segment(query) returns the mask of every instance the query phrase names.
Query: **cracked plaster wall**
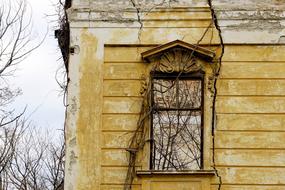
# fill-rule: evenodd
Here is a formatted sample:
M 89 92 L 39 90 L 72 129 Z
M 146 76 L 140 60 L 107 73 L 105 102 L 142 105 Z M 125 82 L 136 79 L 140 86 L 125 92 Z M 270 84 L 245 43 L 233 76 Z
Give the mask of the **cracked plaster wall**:
M 273 44 L 278 43 L 282 43 L 282 37 L 285 33 L 285 0 L 218 0 L 213 0 L 214 7 L 216 11 L 219 21 L 223 35 L 225 43 L 271 43 Z
M 284 41 L 285 29 L 285 0 L 213 0 L 213 5 L 216 11 L 219 20 L 225 43 L 281 43 Z M 70 20 L 85 20 L 117 22 L 134 24 L 137 19 L 137 15 L 135 13 L 131 14 L 130 12 L 135 10 L 130 0 L 74 0 L 70 15 Z M 156 6 L 161 7 L 207 7 L 207 1 L 193 0 L 137 0 L 134 2 L 139 9 L 141 18 L 143 19 L 145 13 Z M 89 11 L 89 15 L 85 13 Z
M 118 9 L 122 10 L 130 8 L 133 8 L 132 2 L 129 0 L 74 0 L 73 3 L 73 7 L 76 8 L 83 8 L 81 7 L 90 8 L 94 8 L 100 10 L 104 9 L 105 10 L 118 10 Z M 186 6 L 197 7 L 206 6 L 207 2 L 206 1 L 196 0 L 134 0 L 135 3 L 144 9 L 145 8 L 151 7 L 155 5 L 162 4 L 163 1 L 164 3 L 163 7 L 164 6 Z
M 89 123 L 85 121 L 94 114 L 102 112 L 101 108 L 95 108 L 90 105 L 96 101 L 100 104 L 100 97 L 102 81 L 99 74 L 103 66 L 104 44 L 161 44 L 177 39 L 183 39 L 192 43 L 196 42 L 202 30 L 189 28 L 177 30 L 173 29 L 164 30 L 157 29 L 158 33 L 151 39 L 147 33 L 142 33 L 141 40 L 138 40 L 139 30 L 141 26 L 138 20 L 137 10 L 133 6 L 130 0 L 73 0 L 73 5 L 68 11 L 71 30 L 71 46 L 79 46 L 79 51 L 70 57 L 70 71 L 69 76 L 71 80 L 69 84 L 68 94 L 67 135 L 67 175 L 64 187 L 69 190 L 78 189 L 94 189 L 94 184 L 98 184 L 101 176 L 97 174 L 100 169 L 96 167 L 100 161 L 92 158 L 100 148 L 89 145 L 83 148 L 78 145 L 89 141 L 96 144 L 99 132 L 96 128 L 96 123 L 94 119 Z M 224 41 L 225 45 L 240 44 L 249 44 L 241 54 L 247 60 L 259 61 L 257 57 L 266 62 L 271 58 L 276 61 L 283 58 L 279 46 L 273 47 L 258 47 L 253 44 L 269 44 L 273 46 L 279 43 L 285 43 L 285 0 L 212 0 L 216 12 Z M 233 76 L 237 78 L 251 76 L 256 78 L 277 77 L 282 78 L 284 71 L 282 65 L 265 63 L 258 65 L 237 63 L 241 65 L 225 65 L 222 77 L 229 78 Z M 282 82 L 270 81 L 259 83 L 253 80 L 239 82 L 233 81 L 220 83 L 225 86 L 222 92 L 227 95 L 233 93 L 239 95 L 243 92 L 252 95 L 261 94 L 268 91 L 276 92 L 278 96 L 282 90 Z M 168 11 L 174 6 L 188 8 L 193 12 L 200 11 L 208 7 L 207 1 L 195 0 L 174 0 L 161 5 L 162 0 L 148 1 L 134 1 L 138 7 L 141 20 L 148 19 L 147 11 L 158 5 Z M 254 105 L 255 112 L 260 110 L 259 104 L 255 104 L 255 100 L 249 98 L 247 102 L 237 98 L 227 102 L 225 110 L 238 109 L 234 106 L 240 104 L 241 109 L 248 110 L 247 105 Z M 247 159 L 246 155 L 242 156 L 226 153 L 222 156 L 218 156 L 217 162 L 222 163 L 226 161 L 239 163 Z M 226 176 L 225 181 L 239 180 L 238 176 L 240 169 L 233 169 L 223 170 L 221 175 Z M 250 143 L 244 141 L 240 142 L 239 137 L 234 134 L 227 139 L 219 139 L 220 144 L 228 144 L 232 138 L 236 145 Z M 240 55 L 235 51 L 228 50 L 225 60 L 240 60 Z M 261 127 L 272 126 L 281 130 L 276 122 L 279 119 L 269 118 L 275 121 L 267 124 L 262 124 Z M 239 122 L 245 120 L 249 123 L 254 121 L 254 125 L 259 126 L 257 123 L 260 118 L 251 119 L 240 117 Z M 275 163 L 280 164 L 284 163 L 282 158 L 277 157 L 281 153 L 277 152 L 274 159 Z M 257 173 L 244 172 L 249 180 L 251 175 L 260 175 Z M 218 45 L 220 41 L 215 33 L 213 43 Z M 136 30 L 130 30 L 123 33 L 120 28 L 136 28 Z M 255 155 L 257 164 L 261 164 L 259 154 Z M 273 183 L 277 183 L 279 176 L 272 176 Z M 90 113 L 78 114 L 84 109 L 89 109 Z M 251 86 L 255 90 L 249 91 L 242 86 Z M 210 20 L 207 15 L 198 15 L 203 19 Z M 82 129 L 78 129 L 78 120 L 82 122 Z M 218 126 L 226 126 L 223 121 L 219 121 Z M 87 96 L 81 94 L 83 90 L 88 91 Z M 269 183 L 271 178 L 266 178 L 264 182 Z M 208 27 L 200 22 L 199 27 Z M 93 42 L 99 48 L 91 47 Z M 270 107 L 271 101 L 264 103 Z M 100 117 L 96 117 L 97 122 L 101 122 Z M 257 50 L 264 52 L 264 57 Z M 266 74 L 263 69 L 271 71 Z M 84 157 L 78 160 L 81 153 Z M 167 23 L 170 28 L 175 26 Z M 166 16 L 160 19 L 170 19 Z M 253 55 L 246 55 L 249 51 Z M 184 36 L 185 32 L 191 35 Z M 246 180 L 240 182 L 247 184 Z M 186 18 L 191 20 L 191 15 Z M 261 159 L 264 163 L 268 160 Z M 134 73 L 128 73 L 131 77 Z M 279 142 L 275 137 L 274 141 Z M 173 14 L 172 19 L 176 19 Z M 111 27 L 115 32 L 111 32 Z M 93 160 L 89 164 L 88 160 Z M 195 32 L 192 36 L 191 31 Z M 154 31 L 149 29 L 150 33 Z M 83 82 L 84 88 L 81 88 Z

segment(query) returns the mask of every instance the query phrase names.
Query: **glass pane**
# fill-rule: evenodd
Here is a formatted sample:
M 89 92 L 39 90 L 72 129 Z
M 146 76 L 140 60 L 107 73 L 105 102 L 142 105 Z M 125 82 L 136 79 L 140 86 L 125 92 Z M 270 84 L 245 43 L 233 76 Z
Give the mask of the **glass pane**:
M 200 108 L 202 99 L 201 100 L 202 90 L 202 84 L 201 80 L 179 80 L 179 108 Z
M 153 114 L 153 129 L 152 164 L 152 169 L 159 170 L 196 170 L 201 169 L 201 111 L 161 111 Z
M 177 108 L 176 90 L 176 86 L 177 86 L 174 80 L 155 79 L 153 81 L 153 87 L 154 103 L 154 107 L 157 108 Z

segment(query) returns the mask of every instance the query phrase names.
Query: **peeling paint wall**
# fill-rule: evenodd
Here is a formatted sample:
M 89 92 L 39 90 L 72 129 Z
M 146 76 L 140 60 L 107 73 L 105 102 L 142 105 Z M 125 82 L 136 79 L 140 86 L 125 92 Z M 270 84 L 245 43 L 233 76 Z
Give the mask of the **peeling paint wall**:
M 223 36 L 226 43 L 260 43 L 264 44 L 268 43 L 272 43 L 274 44 L 282 42 L 280 39 L 285 33 L 285 0 L 259 0 L 261 1 L 253 0 L 246 1 L 242 0 L 232 1 L 213 0 L 214 7 L 217 13 L 220 25 L 223 31 Z
M 141 77 L 149 75 L 149 67 L 142 61 L 140 53 L 162 44 L 178 39 L 195 45 L 205 33 L 200 45 L 216 52 L 218 57 L 221 51 L 219 33 L 212 23 L 212 17 L 207 1 L 195 0 L 142 0 L 138 1 L 124 0 L 73 0 L 71 8 L 67 10 L 70 24 L 70 45 L 77 48 L 75 53 L 70 55 L 69 68 L 68 102 L 66 124 L 66 166 L 65 189 L 72 190 L 87 190 L 91 189 L 112 190 L 123 189 L 128 162 L 126 148 L 135 129 L 142 99 L 140 92 L 141 88 Z M 135 177 L 133 189 L 163 189 L 181 186 L 181 189 L 198 190 L 218 189 L 220 183 L 223 190 L 267 190 L 271 189 L 278 190 L 285 189 L 285 133 L 284 129 L 285 117 L 285 85 L 284 81 L 285 77 L 285 0 L 213 0 L 212 2 L 221 31 L 225 49 L 217 82 L 215 134 L 215 144 L 211 144 L 211 140 L 204 145 L 210 150 L 206 153 L 210 158 L 214 156 L 215 165 L 221 181 L 217 177 L 185 176 L 177 176 L 173 178 L 159 176 L 158 179 Z M 140 153 L 137 164 L 138 169 L 146 168 L 147 156 Z M 213 159 L 205 160 L 210 170 L 214 167 Z M 210 131 L 212 126 L 204 126 Z M 152 179 L 154 184 L 147 185 Z

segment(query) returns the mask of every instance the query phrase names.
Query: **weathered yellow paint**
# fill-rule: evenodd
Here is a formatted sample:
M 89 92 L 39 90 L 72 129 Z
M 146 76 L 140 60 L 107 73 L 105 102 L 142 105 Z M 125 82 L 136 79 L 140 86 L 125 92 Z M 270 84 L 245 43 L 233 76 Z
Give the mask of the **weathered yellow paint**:
M 202 190 L 201 183 L 194 181 L 173 181 L 167 182 L 169 181 L 155 182 L 157 181 L 151 183 L 151 185 L 150 190 L 154 190 L 158 189 L 169 190 L 177 189 L 186 190 Z
M 105 97 L 103 103 L 103 113 L 140 113 L 142 101 L 142 98 L 134 97 L 127 98 L 125 97 Z
M 269 168 L 247 167 L 224 167 L 222 168 L 218 168 L 220 173 L 223 177 L 223 183 L 226 184 L 265 184 L 263 185 L 270 184 L 282 184 L 285 179 L 285 169 L 283 168 L 273 168 L 267 167 Z
M 132 63 L 141 62 L 142 60 L 140 54 L 143 52 L 153 48 L 155 45 L 154 46 L 138 47 L 105 47 L 105 52 L 104 59 L 105 63 L 118 63 L 116 62 L 123 63 Z
M 275 61 L 285 61 L 285 54 L 283 53 L 285 50 L 285 46 L 283 45 L 233 45 L 226 45 L 225 48 L 225 53 L 223 57 L 223 61 L 256 61 L 261 62 L 270 61 L 274 62 Z M 271 63 L 272 65 L 276 63 Z
M 246 148 L 261 148 L 265 149 L 276 148 L 282 149 L 285 148 L 285 132 L 244 132 L 222 131 L 222 132 L 218 131 L 216 137 L 216 148 Z
M 95 36 L 91 35 L 87 30 L 83 30 L 81 34 L 81 41 L 82 45 L 81 52 L 81 59 L 80 70 L 81 74 L 80 83 L 80 109 L 78 118 L 77 123 L 77 141 L 80 152 L 78 159 L 79 165 L 78 181 L 76 189 L 83 190 L 90 189 L 94 187 L 99 186 L 100 182 L 99 180 L 100 178 L 100 157 L 95 155 L 98 155 L 100 151 L 100 143 L 99 139 L 100 135 L 99 130 L 100 132 L 101 111 L 102 107 L 100 106 L 102 102 L 101 94 L 102 94 L 101 90 L 102 82 L 100 82 L 101 78 L 101 69 L 100 60 L 95 56 L 96 50 L 97 52 L 98 41 Z
M 256 60 L 253 62 L 224 62 L 222 66 L 221 74 L 221 78 L 229 78 L 238 79 L 242 78 L 247 79 L 247 78 L 252 79 L 257 79 L 255 78 L 262 79 L 271 79 L 269 78 L 278 79 L 284 79 L 285 77 L 285 62 L 269 62 L 271 61 L 264 62 L 260 62 Z M 260 55 L 256 55 L 258 56 L 262 56 L 261 53 Z M 244 55 L 239 55 L 242 56 Z
M 104 79 L 141 79 L 142 75 L 146 73 L 146 64 L 144 63 L 111 63 L 109 64 L 105 64 L 104 67 Z
M 110 149 L 104 148 L 106 149 L 102 150 L 102 155 L 101 160 L 102 166 L 122 166 L 127 167 L 129 163 L 128 162 L 129 155 L 128 152 L 123 149 Z M 138 167 L 142 166 L 141 160 L 142 158 L 142 152 L 138 153 L 137 164 Z
M 156 176 L 148 177 L 146 176 L 142 177 L 142 189 L 149 190 L 165 189 L 170 190 L 176 189 L 187 190 L 197 190 L 210 189 L 210 183 L 209 179 L 201 177 L 193 176 L 173 175 L 161 175 L 163 176 L 158 175 Z
M 124 186 L 122 185 L 101 185 L 100 188 L 102 190 L 122 190 Z M 133 185 L 132 188 L 132 190 L 141 190 L 141 185 Z
M 142 43 L 149 44 L 152 42 L 156 41 L 160 44 L 163 44 L 163 41 L 157 41 L 163 36 L 170 40 L 168 41 L 173 41 L 177 39 L 182 39 L 186 42 L 193 44 L 195 44 L 201 39 L 200 45 L 201 44 L 208 44 L 211 40 L 213 44 L 214 43 L 219 43 L 219 40 L 217 30 L 211 30 L 213 29 L 207 27 L 205 28 L 183 28 L 181 27 L 178 31 L 177 28 L 146 28 L 141 30 L 141 35 Z M 209 25 L 210 27 L 210 22 Z
M 103 148 L 101 160 L 104 168 L 128 166 L 128 154 L 124 149 L 128 147 L 130 140 L 137 125 L 138 117 L 140 112 L 142 100 L 140 92 L 141 88 L 142 76 L 148 76 L 150 71 L 151 65 L 150 63 L 143 63 L 140 57 L 140 53 L 154 47 L 153 46 L 143 47 L 125 47 L 109 46 L 105 48 L 104 60 L 105 59 L 104 67 L 103 104 L 103 123 L 101 140 L 101 147 Z M 173 185 L 181 183 L 181 180 L 194 180 L 199 179 L 199 182 L 195 188 L 209 189 L 209 177 L 198 178 L 194 175 L 186 178 L 181 175 Z M 142 158 L 138 158 L 137 162 L 137 166 L 141 166 L 145 169 L 149 169 L 149 143 L 147 143 L 144 150 Z M 207 148 L 204 148 L 204 157 L 207 158 L 204 163 L 205 168 L 210 168 L 210 160 L 211 154 Z M 208 112 L 212 103 L 206 99 L 205 104 L 205 112 Z M 206 147 L 211 147 L 211 139 L 209 138 L 203 142 Z M 205 122 L 209 127 L 211 116 L 207 115 L 205 118 Z M 210 127 L 204 130 L 205 136 L 210 137 Z M 205 69 L 209 76 L 210 76 L 211 71 L 209 63 Z M 118 181 L 123 181 L 123 174 L 117 175 L 112 177 L 118 177 Z M 210 98 L 211 94 L 207 91 L 205 95 Z M 204 84 L 208 84 L 208 78 L 207 77 Z M 112 180 L 111 184 L 119 183 Z M 188 183 L 186 183 L 185 187 L 189 187 Z M 146 189 L 145 185 L 142 185 L 143 189 Z M 142 184 L 149 182 L 145 181 Z M 162 187 L 164 182 L 161 182 Z M 109 175 L 108 171 L 106 175 Z
M 271 149 L 265 150 L 261 150 L 233 149 L 217 149 L 216 151 L 215 149 L 216 157 L 216 162 L 217 166 L 231 167 L 232 166 L 242 166 L 247 167 L 251 166 L 260 167 L 260 166 L 277 167 L 283 165 L 285 165 L 285 151 L 275 150 L 269 150 Z
M 141 91 L 142 85 L 140 80 L 123 80 L 117 81 L 109 80 L 105 80 L 104 83 L 104 90 L 103 95 L 107 97 L 108 96 L 141 96 L 140 89 Z
M 204 10 L 192 12 L 192 11 L 183 10 L 181 11 L 175 11 L 171 10 L 167 11 L 155 11 L 147 13 L 143 16 L 143 19 L 157 19 L 166 20 L 172 18 L 170 19 L 175 19 L 179 20 L 184 19 L 211 19 L 211 14 L 209 10 L 205 9 Z
M 156 44 L 154 45 L 149 45 L 141 47 L 123 47 L 125 46 L 120 47 L 114 46 L 116 47 L 109 46 L 105 48 L 105 53 L 104 60 L 106 65 L 107 62 L 107 66 L 110 62 L 113 66 L 114 65 L 117 63 L 137 63 L 146 64 L 148 63 L 143 63 L 141 56 L 141 53 L 151 49 L 159 45 L 163 45 L 161 44 Z M 206 46 L 204 47 L 210 49 L 208 50 L 212 50 L 215 52 L 217 51 L 219 55 L 219 53 L 216 46 L 212 47 L 208 47 Z M 130 64 L 129 64 L 130 66 L 132 65 Z
M 160 20 L 158 19 L 154 18 L 152 19 L 144 19 L 143 22 L 144 28 L 165 28 L 169 27 L 182 28 L 205 28 L 209 27 L 209 23 L 211 22 L 211 19 L 194 19 L 196 18 L 186 20 L 180 19 L 182 20 L 176 19 L 170 19 L 172 18 Z M 98 22 L 84 23 L 80 23 L 80 28 L 82 27 L 86 27 L 107 28 L 125 28 L 125 23 L 102 22 L 101 22 L 96 21 Z M 131 23 L 133 24 L 129 24 L 128 28 L 136 28 L 140 27 L 139 23 Z M 78 23 L 71 23 L 71 27 L 75 27 L 74 28 L 78 27 Z
M 122 190 L 127 170 L 129 154 L 126 150 L 136 129 L 142 102 L 141 90 L 143 77 L 148 77 L 152 63 L 142 62 L 141 53 L 162 44 L 178 39 L 190 43 L 196 44 L 206 30 L 210 22 L 210 11 L 207 7 L 194 9 L 187 8 L 159 9 L 147 14 L 142 13 L 143 27 L 140 31 L 140 23 L 134 22 L 116 22 L 94 21 L 71 22 L 73 35 L 71 42 L 80 47 L 78 62 L 69 63 L 74 67 L 78 66 L 80 82 L 73 81 L 74 73 L 70 73 L 70 79 L 78 89 L 79 95 L 78 108 L 68 114 L 68 120 L 76 119 L 76 140 L 72 141 L 76 146 L 79 152 L 69 164 L 77 165 L 77 179 L 73 182 L 74 186 L 68 190 Z M 211 66 L 203 62 L 206 66 L 204 110 L 204 169 L 212 169 L 213 163 L 212 151 L 214 147 L 216 168 L 223 181 L 222 190 L 285 190 L 285 128 L 285 46 L 280 44 L 226 44 L 220 74 L 218 78 L 216 110 L 217 116 L 215 128 L 215 143 L 213 148 L 212 141 L 212 92 L 208 89 L 211 85 Z M 210 190 L 217 190 L 218 178 L 214 176 L 188 175 L 145 175 L 147 176 L 136 176 L 132 190 Z M 200 44 L 204 47 L 216 52 L 217 58 L 221 52 L 217 30 L 210 27 Z M 149 140 L 145 146 L 144 150 L 139 153 L 136 164 L 138 170 L 149 170 Z M 136 12 L 127 11 L 122 15 L 126 18 L 137 19 Z M 70 136 L 67 125 L 67 136 Z M 228 21 L 224 20 L 222 24 Z
M 102 130 L 107 131 L 134 131 L 136 130 L 137 122 L 139 118 L 139 115 L 137 114 L 107 114 L 109 115 L 104 114 L 102 117 L 102 120 L 105 121 L 102 125 Z
M 128 166 L 128 156 L 127 152 L 123 149 L 114 150 L 110 149 L 112 150 L 103 150 L 101 154 L 101 160 L 102 166 Z
M 204 28 L 208 27 L 211 20 L 209 18 L 208 20 L 203 18 L 204 19 L 198 20 L 200 19 L 186 20 L 180 20 L 178 19 L 172 20 L 171 17 L 170 18 L 171 20 L 156 20 L 150 21 L 144 20 L 144 27 L 173 27 L 177 28 L 181 27 L 196 28 Z
M 285 97 L 219 97 L 217 104 L 217 112 L 220 113 L 285 113 Z
M 225 53 L 223 57 L 223 66 L 230 64 L 232 62 L 246 66 L 246 65 L 250 66 L 250 64 L 259 64 L 265 63 L 269 64 L 273 66 L 275 65 L 279 65 L 285 62 L 285 55 L 282 53 L 285 51 L 285 47 L 280 45 L 274 46 L 270 45 L 266 46 L 244 45 L 225 45 Z M 146 47 L 106 47 L 105 62 L 140 62 L 141 58 L 139 54 L 143 52 L 153 48 L 155 46 L 150 46 Z M 216 46 L 211 48 L 216 49 Z M 248 69 L 244 68 L 245 72 Z M 199 31 L 201 32 L 205 30 Z M 270 53 L 263 53 L 268 52 Z M 159 45 L 161 44 L 156 44 Z
M 218 118 L 217 122 L 218 130 L 232 130 L 253 131 L 285 131 L 284 127 L 285 125 L 285 116 L 282 114 L 229 114 L 218 114 Z
M 101 183 L 104 184 L 116 184 L 120 185 L 124 184 L 127 168 L 128 167 L 103 167 L 101 172 Z M 140 184 L 140 179 L 136 178 L 134 180 L 134 184 Z
M 284 190 L 284 185 L 267 185 L 263 184 L 259 185 L 260 184 L 255 185 L 249 184 L 251 185 L 232 185 L 224 184 L 223 186 L 223 190 Z M 216 185 L 212 185 L 211 188 L 211 190 L 217 190 L 218 188 L 218 186 Z
M 229 95 L 227 96 L 236 95 L 241 95 L 245 96 L 245 95 L 249 96 L 253 95 L 272 96 L 279 96 L 283 94 L 285 94 L 285 80 L 263 80 L 265 79 L 259 80 L 254 80 L 256 79 L 248 80 L 237 80 L 231 79 L 229 80 L 219 80 L 218 84 L 219 94 L 220 95 Z
M 130 140 L 134 133 L 132 132 L 104 132 L 100 135 L 102 135 L 102 140 L 101 144 L 102 148 L 119 148 L 124 149 L 128 148 L 128 147 Z

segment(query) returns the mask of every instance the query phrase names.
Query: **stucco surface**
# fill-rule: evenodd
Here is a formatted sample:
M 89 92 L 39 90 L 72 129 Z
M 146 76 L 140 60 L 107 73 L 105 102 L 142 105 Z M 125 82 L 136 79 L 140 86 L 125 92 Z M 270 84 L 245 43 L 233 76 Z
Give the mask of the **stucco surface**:
M 143 78 L 149 76 L 151 65 L 144 62 L 141 58 L 141 53 L 157 46 L 178 39 L 195 45 L 203 37 L 199 43 L 203 47 L 216 52 L 218 58 L 221 52 L 221 43 L 218 31 L 212 23 L 212 17 L 207 1 L 172 1 L 161 4 L 161 1 L 134 1 L 136 6 L 130 1 L 100 1 L 74 0 L 72 6 L 68 11 L 71 34 L 71 46 L 77 46 L 77 51 L 70 56 L 69 68 L 68 104 L 66 122 L 66 141 L 67 145 L 65 189 L 72 190 L 82 189 L 87 190 L 99 189 L 104 190 L 123 189 L 128 163 L 128 153 L 126 149 L 136 128 L 143 98 L 141 92 Z M 217 83 L 216 115 L 214 145 L 211 134 L 211 115 L 206 115 L 206 124 L 205 159 L 206 167 L 211 170 L 214 164 L 220 176 L 223 190 L 278 190 L 285 189 L 284 177 L 285 123 L 285 86 L 285 48 L 284 44 L 285 6 L 284 0 L 239 1 L 229 0 L 213 0 L 213 7 L 217 15 L 225 50 Z M 158 176 L 154 178 L 135 176 L 133 189 L 165 189 L 175 187 L 186 190 L 199 189 L 203 190 L 217 189 L 220 182 L 216 176 L 207 177 L 194 175 L 190 176 L 177 175 L 172 181 L 167 177 Z M 139 153 L 136 165 L 137 170 L 147 169 L 147 153 Z M 208 102 L 204 105 L 210 110 L 212 106 L 212 92 L 206 83 L 205 89 Z

